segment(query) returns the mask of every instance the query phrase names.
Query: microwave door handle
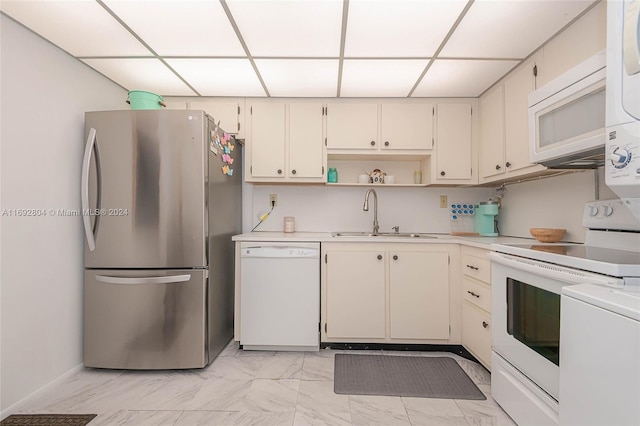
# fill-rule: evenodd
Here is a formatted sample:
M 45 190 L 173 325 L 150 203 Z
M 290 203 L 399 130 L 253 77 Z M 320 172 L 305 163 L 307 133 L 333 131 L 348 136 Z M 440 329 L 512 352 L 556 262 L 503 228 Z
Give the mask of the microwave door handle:
M 640 39 L 638 38 L 640 23 L 640 0 L 636 0 L 634 1 L 628 2 L 628 8 L 624 16 L 623 45 L 623 55 L 626 71 L 630 76 L 640 72 Z
M 85 146 L 82 169 L 81 184 L 81 201 L 83 224 L 89 250 L 91 251 L 95 250 L 95 237 L 94 230 L 91 223 L 91 218 L 88 213 L 89 207 L 89 176 L 91 159 L 94 149 L 96 141 L 96 129 L 91 127 Z

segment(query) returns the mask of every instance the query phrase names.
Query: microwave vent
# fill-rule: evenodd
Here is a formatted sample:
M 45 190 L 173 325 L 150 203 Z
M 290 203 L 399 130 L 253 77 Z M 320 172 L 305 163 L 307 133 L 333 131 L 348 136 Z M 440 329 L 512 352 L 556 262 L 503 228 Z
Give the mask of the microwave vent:
M 582 169 L 595 169 L 604 166 L 605 160 L 605 153 L 604 147 L 600 146 L 588 151 L 577 153 L 560 158 L 553 159 L 540 163 L 550 169 L 573 169 L 577 170 Z

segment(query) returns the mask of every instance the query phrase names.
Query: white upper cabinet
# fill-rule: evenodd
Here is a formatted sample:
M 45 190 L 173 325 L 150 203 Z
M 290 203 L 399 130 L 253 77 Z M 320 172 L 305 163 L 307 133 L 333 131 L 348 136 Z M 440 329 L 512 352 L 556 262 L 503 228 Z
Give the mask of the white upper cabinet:
M 459 104 L 438 104 L 436 108 L 435 165 L 432 158 L 432 183 L 447 183 L 452 180 L 461 181 L 470 181 L 473 175 L 472 136 L 472 111 L 471 104 L 463 103 Z
M 505 118 L 505 168 L 508 173 L 531 165 L 529 159 L 528 101 L 528 96 L 536 87 L 535 75 L 539 56 L 537 55 L 519 67 L 504 80 Z
M 324 174 L 323 124 L 322 104 L 318 103 L 293 103 L 289 105 L 289 117 L 288 121 L 289 127 L 289 173 L 291 177 L 300 178 L 323 178 Z
M 240 113 L 243 101 L 234 101 L 200 100 L 194 100 L 189 102 L 189 109 L 194 110 L 203 110 L 213 118 L 216 124 L 219 122 L 222 129 L 227 132 L 240 138 L 240 132 L 242 130 L 240 123 Z
M 533 174 L 539 174 L 547 169 L 543 166 L 529 163 L 528 95 L 536 88 L 536 75 L 539 71 L 538 67 L 542 60 L 542 53 L 538 52 L 534 56 L 514 70 L 498 85 L 480 98 L 480 153 L 481 183 L 513 178 Z
M 188 109 L 188 102 L 186 101 L 167 101 L 165 100 L 164 102 L 166 106 L 166 109 L 173 110 L 184 110 Z
M 324 181 L 326 165 L 326 158 L 323 142 L 323 105 L 319 103 L 291 103 L 263 101 L 249 104 L 247 148 L 247 162 L 249 166 L 245 171 L 245 180 L 253 182 L 315 182 Z
M 482 97 L 479 101 L 479 105 L 480 123 L 479 128 L 480 136 L 479 165 L 481 178 L 489 178 L 496 175 L 500 175 L 504 173 L 505 128 L 504 105 L 504 86 L 500 84 Z
M 360 152 L 383 154 L 393 152 L 397 154 L 423 154 L 432 147 L 433 104 L 407 103 L 378 103 L 373 101 L 369 103 L 329 103 L 327 113 L 327 149 L 336 153 L 352 150 L 356 153 Z
M 247 176 L 251 178 L 275 178 L 280 179 L 285 177 L 285 103 L 256 103 L 251 106 L 249 118 L 251 129 L 250 147 L 251 151 L 251 160 Z
M 331 103 L 327 105 L 327 149 L 335 149 L 378 150 L 378 107 L 376 103 Z
M 385 103 L 381 105 L 381 131 L 380 146 L 382 150 L 427 150 L 432 148 L 432 143 L 433 105 L 429 104 L 415 104 L 411 103 L 397 104 L 387 104 Z

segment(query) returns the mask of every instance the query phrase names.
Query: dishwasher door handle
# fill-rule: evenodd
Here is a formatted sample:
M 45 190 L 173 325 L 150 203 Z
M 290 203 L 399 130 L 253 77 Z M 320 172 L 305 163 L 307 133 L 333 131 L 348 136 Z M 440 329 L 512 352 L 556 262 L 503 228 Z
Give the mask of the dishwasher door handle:
M 243 248 L 241 251 L 241 257 L 245 258 L 319 258 L 319 249 L 306 247 L 284 246 L 257 246 L 255 247 Z

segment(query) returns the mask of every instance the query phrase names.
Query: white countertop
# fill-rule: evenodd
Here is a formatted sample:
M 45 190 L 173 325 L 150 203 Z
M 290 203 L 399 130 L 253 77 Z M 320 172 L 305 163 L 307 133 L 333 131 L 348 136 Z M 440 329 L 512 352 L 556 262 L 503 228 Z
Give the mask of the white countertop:
M 486 249 L 491 249 L 491 244 L 501 244 L 519 242 L 536 241 L 530 238 L 506 237 L 501 236 L 497 237 L 478 237 L 454 236 L 447 234 L 428 234 L 436 238 L 412 237 L 394 237 L 390 236 L 378 237 L 362 236 L 334 237 L 331 232 L 297 232 L 291 233 L 258 231 L 236 235 L 231 239 L 234 241 L 295 242 L 351 242 L 366 243 L 375 242 L 425 244 L 423 243 L 435 244 L 459 244 Z

